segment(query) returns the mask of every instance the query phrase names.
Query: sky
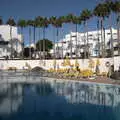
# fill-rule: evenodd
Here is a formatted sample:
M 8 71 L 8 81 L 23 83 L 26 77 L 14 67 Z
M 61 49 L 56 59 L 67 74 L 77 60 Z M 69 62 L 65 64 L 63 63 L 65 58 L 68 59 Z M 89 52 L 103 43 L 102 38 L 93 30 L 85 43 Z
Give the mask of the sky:
M 33 19 L 37 16 L 46 16 L 44 17 L 59 16 L 57 17 L 61 16 L 66 15 L 70 13 L 72 13 L 76 15 L 80 15 L 81 11 L 86 8 L 92 10 L 93 10 L 97 3 L 101 1 L 99 0 L 0 0 L 0 15 L 3 19 L 4 23 L 6 23 L 6 22 L 11 15 L 17 22 L 20 19 Z M 58 39 L 62 39 L 65 35 L 66 34 L 70 32 L 70 31 L 74 31 L 74 28 L 76 28 L 72 25 L 64 25 L 63 30 L 60 30 L 65 32 L 61 32 L 61 37 Z M 46 38 L 52 40 L 56 38 L 52 36 L 55 34 L 55 30 L 54 28 L 50 26 L 46 31 Z M 89 30 L 96 29 L 96 20 L 97 19 L 93 18 L 89 20 Z M 25 44 L 28 44 L 29 35 L 28 33 L 28 29 L 25 29 L 24 32 Z M 38 34 L 39 34 L 37 30 L 36 35 L 36 40 L 39 39 Z M 83 30 L 83 26 L 80 26 L 79 31 L 81 31 Z M 41 36 L 42 39 L 42 30 L 40 34 Z

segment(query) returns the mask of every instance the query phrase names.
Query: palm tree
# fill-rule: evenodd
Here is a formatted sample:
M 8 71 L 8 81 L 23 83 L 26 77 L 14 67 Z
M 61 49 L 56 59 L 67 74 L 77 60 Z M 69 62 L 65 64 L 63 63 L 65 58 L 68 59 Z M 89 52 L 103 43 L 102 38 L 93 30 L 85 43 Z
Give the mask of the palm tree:
M 74 15 L 72 14 L 68 14 L 65 19 L 65 23 L 72 23 L 73 25 Z M 70 33 L 70 48 L 71 49 L 70 52 L 71 50 L 70 54 L 72 60 L 72 46 L 73 48 L 72 37 Z
M 82 21 L 84 25 L 85 31 L 87 33 L 87 37 L 86 35 L 87 39 L 83 42 L 88 44 L 85 45 L 86 46 L 87 45 L 87 47 L 85 47 L 85 51 L 84 58 L 87 58 L 87 52 L 88 54 L 88 58 L 89 56 L 89 44 L 88 31 L 88 26 L 87 25 L 88 21 L 92 16 L 92 14 L 90 10 L 86 9 L 84 10 L 83 10 L 80 16 L 81 20 Z M 87 40 L 87 41 L 86 42 L 86 40 Z
M 36 29 L 38 25 L 38 22 L 35 20 L 37 19 L 33 20 L 33 25 L 32 23 L 33 31 L 33 38 L 34 36 L 33 40 L 34 46 L 35 48 L 33 49 L 34 57 L 35 59 L 36 57 L 36 53 L 35 52 L 36 46 L 35 47 L 36 44 Z
M 24 39 L 23 32 L 23 28 L 25 28 L 27 24 L 26 25 L 26 20 L 22 19 L 21 18 L 18 22 L 18 25 L 21 29 L 22 41 L 22 57 L 24 60 Z
M 114 52 L 113 39 L 112 26 L 112 20 L 110 12 L 111 13 L 112 13 L 113 7 L 113 2 L 111 0 L 107 0 L 104 4 L 105 4 L 108 11 L 108 17 L 109 21 L 108 21 L 111 35 L 110 45 L 111 47 L 111 56 L 114 57 Z
M 45 17 L 43 17 L 41 23 L 43 30 L 43 41 L 44 39 L 43 44 L 43 58 L 45 59 L 46 58 L 45 55 L 46 51 L 45 53 L 46 50 L 45 49 L 45 43 L 46 45 L 45 40 L 45 31 L 49 24 L 49 22 L 47 18 Z
M 12 34 L 12 27 L 16 25 L 16 24 L 13 18 L 11 17 L 10 17 L 7 22 L 6 25 L 7 23 L 10 27 L 10 38 L 11 50 L 11 54 L 10 56 L 13 60 L 13 47 Z
M 56 23 L 57 17 L 55 16 L 53 16 L 49 18 L 49 20 L 50 24 L 54 27 L 56 27 Z M 55 42 L 56 42 L 54 38 L 54 59 L 56 59 L 56 51 Z
M 32 25 L 33 27 L 33 20 L 29 20 L 28 19 L 27 24 L 29 28 L 29 56 L 31 60 L 32 55 L 31 50 L 32 37 L 31 31 L 32 33 L 31 28 Z
M 58 48 L 58 42 L 59 32 L 59 28 L 63 27 L 62 26 L 62 18 L 60 17 L 58 18 L 54 16 L 53 15 L 50 19 L 50 23 L 56 28 L 56 32 L 57 42 L 57 50 Z M 59 52 L 58 52 L 57 56 L 58 55 L 57 57 L 59 57 Z M 55 47 L 54 49 L 54 56 L 55 54 Z M 55 41 L 54 39 L 54 43 L 55 45 Z
M 97 44 L 97 49 L 98 47 L 97 52 L 97 56 L 99 59 L 100 55 L 100 42 L 99 35 L 100 23 L 99 18 L 97 21 L 97 41 L 98 39 Z
M 117 29 L 118 33 L 117 31 L 118 35 L 118 55 L 120 55 L 120 0 L 119 2 L 118 0 L 114 2 L 113 5 L 113 10 L 112 8 L 113 12 L 115 12 L 117 16 L 117 21 L 116 19 L 117 23 Z
M 62 26 L 63 26 L 64 22 L 65 24 L 66 18 L 65 16 L 60 16 L 59 18 L 61 22 Z M 64 58 L 63 53 L 63 46 L 64 42 L 62 40 L 62 60 Z M 62 32 L 63 35 L 64 28 L 63 27 L 61 33 Z
M 78 50 L 77 45 L 78 39 L 77 41 L 78 35 L 77 37 L 78 25 L 82 24 L 81 23 L 81 21 L 80 17 L 74 16 L 73 20 L 73 24 L 75 24 L 76 30 L 76 59 L 78 57 L 77 54 L 77 48 Z
M 102 50 L 101 48 L 102 53 L 102 57 L 105 57 L 106 52 L 105 49 L 105 40 L 103 40 L 103 19 L 104 21 L 106 16 L 107 18 L 110 12 L 108 8 L 107 10 L 106 4 L 102 3 L 99 3 L 95 8 L 93 12 L 94 14 L 94 15 L 98 17 L 101 24 L 101 38 Z
M 40 41 L 40 28 L 42 28 L 42 22 L 43 18 L 40 16 L 39 16 L 35 18 L 36 25 L 39 29 L 39 39 Z M 39 41 L 39 43 L 40 56 L 41 59 L 41 54 L 42 48 L 41 50 L 42 47 Z
M 57 45 L 58 53 L 58 57 L 60 57 L 59 54 L 59 49 L 58 45 L 59 39 L 58 41 L 59 37 L 58 39 L 59 35 L 59 28 L 63 27 L 62 26 L 62 20 L 60 16 L 56 21 L 56 24 L 55 25 L 57 29 L 57 34 L 56 32 L 57 40 Z

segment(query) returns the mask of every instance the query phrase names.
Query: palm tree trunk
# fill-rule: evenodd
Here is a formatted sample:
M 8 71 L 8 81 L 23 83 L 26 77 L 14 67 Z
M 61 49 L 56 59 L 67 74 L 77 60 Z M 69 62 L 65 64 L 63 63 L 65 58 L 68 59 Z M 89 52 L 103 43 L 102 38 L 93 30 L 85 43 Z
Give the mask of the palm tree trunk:
M 81 48 L 80 45 L 81 47 L 80 40 L 78 45 L 78 39 L 77 39 L 78 51 L 79 55 L 78 53 L 78 57 L 81 57 Z M 80 24 L 78 24 L 78 29 L 80 26 Z M 79 33 L 79 35 L 80 35 L 80 34 Z
M 40 57 L 41 60 L 41 53 L 42 49 L 41 51 L 42 44 L 40 44 L 40 41 L 39 41 L 39 45 Z M 40 40 L 40 27 L 39 29 L 39 40 Z
M 54 42 L 54 50 L 53 57 L 55 60 L 56 56 L 56 52 L 55 39 L 55 32 L 53 28 L 53 34 L 54 38 L 53 36 Z
M 72 60 L 72 33 L 70 33 L 70 46 L 71 44 L 70 49 L 70 54 Z
M 18 55 L 18 40 L 15 40 L 16 43 L 15 54 L 14 54 L 16 58 Z
M 34 49 L 33 47 L 34 58 L 36 58 L 35 49 L 36 36 L 36 27 L 34 25 Z
M 12 37 L 12 26 L 10 24 L 10 39 L 11 51 L 11 55 L 10 56 L 12 60 L 13 58 L 13 50 Z
M 15 45 L 16 45 L 14 53 L 14 57 L 18 57 L 18 40 L 15 40 Z
M 78 27 L 76 23 L 76 59 L 78 57 L 77 54 L 77 50 L 78 52 L 77 47 L 77 41 L 78 43 L 77 39 L 78 41 L 77 35 Z
M 98 32 L 97 30 L 98 42 L 98 57 L 100 57 L 100 45 L 99 32 L 99 23 L 100 23 L 98 18 L 97 28 Z
M 84 30 L 85 28 L 84 33 L 84 59 L 88 58 L 85 56 L 87 56 L 86 53 L 87 49 L 86 51 L 86 28 L 85 30 L 86 27 L 84 22 Z
M 30 60 L 32 56 L 31 55 L 31 27 L 29 27 L 29 54 Z
M 118 17 L 117 15 L 118 19 L 117 24 L 117 30 L 118 42 L 118 54 L 120 57 L 120 13 L 118 13 Z
M 57 38 L 57 58 L 59 58 L 59 54 L 58 41 L 58 37 L 59 31 L 57 26 L 56 36 Z
M 104 52 L 103 39 L 103 18 L 101 18 L 101 48 L 102 58 L 104 58 L 105 54 L 104 56 Z
M 54 61 L 53 59 L 54 63 L 53 62 L 54 66 L 54 70 L 56 70 L 56 45 L 55 41 L 56 42 L 55 38 L 56 40 L 55 35 L 55 31 L 53 30 L 54 41 L 54 53 L 53 57 Z
M 104 45 L 103 49 L 104 57 L 106 57 L 106 42 L 105 38 L 106 40 L 105 35 L 105 28 L 103 28 L 103 32 L 104 34 L 103 39 L 104 37 L 103 41 L 103 45 Z
M 114 49 L 113 42 L 113 38 L 112 25 L 111 20 L 112 20 L 110 15 L 109 20 L 110 27 L 109 25 L 110 29 L 111 39 L 110 43 L 111 45 L 111 56 L 114 57 Z
M 43 29 L 43 59 L 45 59 L 45 26 Z
M 62 60 L 64 58 L 63 53 L 63 40 L 62 43 Z
M 87 39 L 86 43 L 87 41 L 86 45 L 87 43 L 86 52 L 87 53 L 86 56 L 88 59 L 89 57 L 89 42 L 88 33 L 88 29 L 87 20 L 85 26 L 87 35 Z
M 21 27 L 21 31 L 22 39 L 23 40 L 22 43 L 22 57 L 24 60 L 24 40 L 23 31 L 23 27 Z
M 62 40 L 62 60 L 64 58 L 63 51 L 63 46 L 64 48 L 63 44 L 64 44 Z M 63 28 L 62 30 L 62 36 L 63 34 Z

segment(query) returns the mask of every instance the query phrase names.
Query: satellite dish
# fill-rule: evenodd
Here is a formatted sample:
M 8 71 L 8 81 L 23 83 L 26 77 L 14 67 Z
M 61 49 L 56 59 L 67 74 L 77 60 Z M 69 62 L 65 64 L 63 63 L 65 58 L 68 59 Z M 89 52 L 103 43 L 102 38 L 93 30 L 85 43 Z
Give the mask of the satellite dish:
M 106 67 L 110 67 L 110 62 L 106 62 L 105 65 Z

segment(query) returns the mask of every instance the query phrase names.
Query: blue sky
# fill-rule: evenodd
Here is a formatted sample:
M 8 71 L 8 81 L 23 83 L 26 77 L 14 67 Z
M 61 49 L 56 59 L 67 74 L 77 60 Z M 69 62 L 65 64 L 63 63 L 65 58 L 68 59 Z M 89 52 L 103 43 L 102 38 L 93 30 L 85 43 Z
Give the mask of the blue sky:
M 53 16 L 59 16 L 66 15 L 70 13 L 72 13 L 76 15 L 80 15 L 81 11 L 86 8 L 90 9 L 90 10 L 94 9 L 95 5 L 99 2 L 101 1 L 99 0 L 0 0 L 0 17 L 1 15 L 5 23 L 10 16 L 12 16 L 16 21 L 20 19 L 20 18 L 27 19 L 33 19 L 37 16 L 44 16 L 48 17 Z M 46 38 L 50 39 L 51 40 L 55 39 L 55 36 L 53 39 L 53 27 L 49 27 L 47 30 L 46 34 Z M 64 33 L 62 33 L 61 38 L 65 34 L 70 32 L 70 30 L 74 31 L 74 26 L 72 25 L 64 25 Z M 95 18 L 91 18 L 93 19 L 89 20 L 89 30 L 96 29 L 96 20 Z M 28 36 L 28 29 L 26 29 L 24 30 L 25 36 L 26 45 L 28 42 L 29 37 Z M 82 31 L 83 29 L 82 25 L 79 29 L 79 31 Z M 41 39 L 42 37 L 42 32 L 41 34 Z M 38 40 L 38 36 L 37 34 L 37 38 Z M 38 35 L 38 32 L 37 33 Z

